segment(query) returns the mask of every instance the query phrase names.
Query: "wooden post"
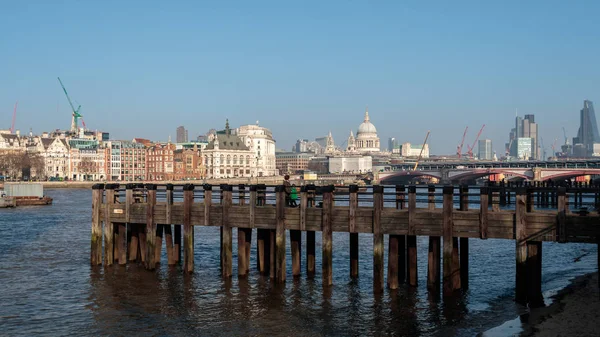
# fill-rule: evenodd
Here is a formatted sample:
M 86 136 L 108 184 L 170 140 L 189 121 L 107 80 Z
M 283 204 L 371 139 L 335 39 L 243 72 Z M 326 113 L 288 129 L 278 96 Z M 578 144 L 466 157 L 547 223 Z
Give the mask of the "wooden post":
M 147 194 L 146 221 L 146 261 L 145 265 L 147 270 L 154 270 L 156 265 L 155 255 L 156 235 L 156 223 L 154 217 L 154 211 L 156 203 L 156 185 L 152 184 L 146 184 Z
M 330 185 L 322 187 L 323 199 L 323 205 L 322 238 L 322 269 L 323 287 L 331 286 L 333 282 L 332 253 L 332 221 L 333 199 L 333 193 L 334 187 Z
M 114 225 L 111 219 L 111 214 L 113 210 L 115 192 L 114 189 L 118 188 L 118 184 L 106 184 L 106 206 L 104 226 L 104 266 L 111 266 L 114 262 L 114 244 L 113 240 L 114 232 Z
M 566 214 L 567 210 L 566 199 L 566 187 L 559 187 L 557 191 L 557 206 L 558 210 L 557 221 L 557 234 L 559 243 L 564 243 L 567 241 L 566 230 Z
M 222 277 L 227 278 L 232 277 L 232 229 L 229 223 L 229 213 L 232 203 L 232 185 L 225 184 L 220 186 L 222 198 L 222 217 L 221 221 L 222 235 L 222 240 L 221 244 L 222 250 L 222 255 L 221 259 L 222 263 Z M 245 252 L 245 246 L 243 248 Z
M 381 229 L 381 214 L 383 207 L 383 186 L 379 185 L 375 185 L 372 187 L 373 191 L 373 204 L 374 208 L 373 219 L 373 243 L 374 247 L 373 254 L 373 278 L 374 292 L 382 292 L 384 288 L 384 250 L 383 235 Z
M 128 250 L 126 258 L 130 261 L 135 261 L 137 258 L 137 252 L 139 243 L 138 241 L 137 224 L 132 224 L 130 220 L 130 208 L 134 201 L 133 198 L 133 189 L 135 186 L 135 184 L 128 183 L 126 185 L 125 212 L 125 218 L 127 229 L 127 235 L 129 242 Z
M 101 207 L 103 199 L 104 188 L 104 184 L 96 184 L 92 186 L 92 213 L 91 246 L 91 255 L 90 260 L 92 266 L 100 265 L 102 262 L 102 225 L 100 219 Z
M 410 286 L 417 286 L 418 275 L 417 274 L 417 239 L 415 233 L 416 199 L 416 186 L 409 186 L 408 193 L 408 203 L 409 221 L 408 225 L 407 248 L 407 260 L 408 264 L 407 269 L 408 273 L 408 281 Z
M 469 239 L 465 237 L 461 237 L 460 240 L 460 278 L 462 289 L 468 289 L 469 279 L 468 281 L 469 267 Z M 462 211 L 468 211 L 469 207 L 469 202 L 468 198 L 469 190 L 467 185 L 460 186 L 460 207 Z
M 526 200 L 526 190 L 522 188 L 517 189 L 516 202 L 515 230 L 516 248 L 516 302 L 525 305 L 527 302 L 527 258 L 526 231 L 526 207 L 527 209 Z
M 275 281 L 278 283 L 285 283 L 286 279 L 286 250 L 285 227 L 285 210 L 286 206 L 285 185 L 280 185 L 276 187 L 276 219 L 275 242 Z
M 315 251 L 315 231 L 306 231 L 306 272 L 307 278 L 313 278 L 315 275 L 316 266 Z M 306 185 L 307 195 L 307 207 L 314 207 L 315 197 L 315 185 L 309 184 L 311 185 Z
M 399 247 L 399 235 L 389 235 L 388 240 L 389 240 L 388 251 L 388 265 L 387 282 L 388 288 L 393 290 L 397 289 L 399 285 L 398 276 L 398 257 L 399 255 L 398 251 Z
M 190 274 L 194 272 L 194 228 L 191 219 L 191 211 L 194 201 L 194 190 L 195 186 L 192 184 L 187 184 L 183 186 L 183 194 L 184 198 L 183 205 L 183 232 L 184 268 L 184 273 Z M 210 199 L 212 187 L 211 185 L 204 185 L 205 195 L 204 203 L 210 202 Z M 209 215 L 205 212 L 205 225 L 207 224 Z M 208 193 L 209 198 L 206 197 Z
M 255 225 L 255 214 L 257 202 L 257 193 L 255 184 L 249 187 L 250 192 L 249 201 L 250 213 L 249 226 L 251 227 L 246 230 L 246 268 L 247 266 L 246 274 L 249 274 L 250 266 L 251 247 L 252 241 L 252 232 Z
M 258 253 L 257 265 L 259 272 L 263 275 L 269 275 L 270 259 L 270 230 L 266 229 L 257 229 L 257 255 Z M 265 185 L 256 185 L 258 206 L 262 207 L 265 206 Z
M 439 292 L 440 282 L 440 256 L 441 244 L 439 236 L 429 236 L 428 257 L 428 269 L 427 288 L 431 290 Z M 435 210 L 435 186 L 431 185 L 428 188 L 428 200 L 429 210 Z
M 358 207 L 358 185 L 349 185 L 349 228 L 350 250 L 350 278 L 358 278 L 359 256 L 359 241 L 358 234 L 356 228 L 356 211 Z
M 497 212 L 500 210 L 499 205 L 499 193 L 498 188 L 494 187 L 492 190 L 492 210 L 493 212 Z M 508 201 L 509 203 L 511 202 L 509 201 Z
M 174 265 L 176 262 L 175 255 L 176 257 L 176 252 L 174 251 L 172 233 L 171 225 L 172 223 L 172 216 L 173 194 L 173 184 L 167 184 L 166 189 L 166 198 L 167 202 L 166 209 L 166 220 L 167 224 L 165 227 L 165 236 L 167 257 L 168 265 Z
M 444 296 L 448 296 L 452 295 L 455 289 L 453 279 L 454 279 L 453 272 L 453 260 L 452 256 L 453 254 L 453 193 L 454 189 L 453 186 L 443 186 L 443 242 L 444 240 L 443 249 L 443 292 Z
M 406 263 L 407 258 L 406 253 L 406 235 L 398 235 L 398 260 L 399 264 L 398 269 L 398 277 L 399 283 L 404 283 L 406 280 L 406 270 L 407 272 Z M 396 185 L 396 209 L 406 209 L 405 200 L 405 191 L 406 189 L 404 185 Z
M 245 228 L 238 228 L 237 232 L 237 236 L 238 260 L 238 277 L 246 277 L 248 270 L 248 268 L 246 264 L 248 261 L 246 254 L 246 242 L 247 232 Z M 245 185 L 241 184 L 238 187 L 238 202 L 240 206 L 245 205 Z
M 305 218 L 306 214 L 305 213 L 306 208 L 304 205 L 304 213 L 303 210 L 303 206 L 302 205 L 306 203 L 305 197 L 306 197 L 305 187 L 301 185 L 300 192 L 300 230 L 289 230 L 291 251 L 292 265 L 292 275 L 295 279 L 301 275 L 301 245 L 302 239 L 301 230 L 305 228 Z
M 155 262 L 156 264 L 160 264 L 161 257 L 162 253 L 162 246 L 164 230 L 164 225 L 160 224 L 156 224 L 155 245 Z
M 489 202 L 488 195 L 488 191 L 489 193 L 488 187 L 482 187 L 480 190 L 480 239 L 487 239 L 488 235 L 488 200 Z
M 527 241 L 527 274 L 528 280 L 527 299 L 529 307 L 544 307 L 544 299 L 542 293 L 542 241 Z

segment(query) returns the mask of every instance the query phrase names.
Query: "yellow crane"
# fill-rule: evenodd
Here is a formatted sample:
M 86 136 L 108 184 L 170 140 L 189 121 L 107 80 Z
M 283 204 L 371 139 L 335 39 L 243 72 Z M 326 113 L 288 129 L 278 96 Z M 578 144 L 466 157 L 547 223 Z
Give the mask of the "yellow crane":
M 430 135 L 430 130 L 428 130 L 423 144 L 418 158 L 413 169 L 413 171 L 416 171 L 417 168 L 420 160 L 421 160 L 422 155 L 423 151 L 428 139 L 429 133 Z

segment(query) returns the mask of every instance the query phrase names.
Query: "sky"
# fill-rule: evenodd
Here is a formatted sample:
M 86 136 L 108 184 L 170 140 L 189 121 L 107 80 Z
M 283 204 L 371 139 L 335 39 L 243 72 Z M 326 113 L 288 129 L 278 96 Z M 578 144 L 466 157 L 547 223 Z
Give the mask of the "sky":
M 70 107 L 56 77 L 60 77 L 76 105 L 82 105 L 81 111 L 88 129 L 108 131 L 113 139 L 146 138 L 159 141 L 175 138 L 176 126 L 185 125 L 191 139 L 213 128 L 223 128 L 227 117 L 232 127 L 257 123 L 272 130 L 278 148 L 290 149 L 297 139 L 312 139 L 332 133 L 337 145 L 345 142 L 351 129 L 355 132 L 363 119 L 366 105 L 385 149 L 388 137 L 395 137 L 401 142 L 422 143 L 428 130 L 431 154 L 454 154 L 467 125 L 469 129 L 463 149 L 474 142 L 478 130 L 485 124 L 481 138 L 492 139 L 494 150 L 501 156 L 516 114 L 534 114 L 547 152 L 556 138 L 557 149 L 564 142 L 562 126 L 570 138 L 576 135 L 584 98 L 600 103 L 600 2 L 596 1 L 270 1 L 0 1 L 0 129 L 9 128 L 15 101 L 19 100 L 16 129 L 37 132 L 70 128 Z

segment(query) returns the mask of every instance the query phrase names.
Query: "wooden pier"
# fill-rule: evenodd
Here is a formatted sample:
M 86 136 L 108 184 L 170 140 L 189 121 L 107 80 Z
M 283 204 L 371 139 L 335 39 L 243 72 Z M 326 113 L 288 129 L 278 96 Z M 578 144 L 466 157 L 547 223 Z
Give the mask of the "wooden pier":
M 388 289 L 397 289 L 401 283 L 417 286 L 417 236 L 429 236 L 427 279 L 427 288 L 434 292 L 443 289 L 444 296 L 449 296 L 459 290 L 468 288 L 469 258 L 469 239 L 500 239 L 515 240 L 516 279 L 516 302 L 535 306 L 543 304 L 541 288 L 542 241 L 600 243 L 600 214 L 583 208 L 575 213 L 568 204 L 575 202 L 582 208 L 587 200 L 592 200 L 594 208 L 599 202 L 600 188 L 534 186 L 516 187 L 497 186 L 481 187 L 473 195 L 474 188 L 447 186 L 372 186 L 369 192 L 359 192 L 358 186 L 352 185 L 341 193 L 332 186 L 301 186 L 298 207 L 286 207 L 284 186 L 181 185 L 127 184 L 125 190 L 117 184 L 93 185 L 91 253 L 91 264 L 108 266 L 135 261 L 143 263 L 148 270 L 153 270 L 159 262 L 164 241 L 168 265 L 183 264 L 184 273 L 194 273 L 194 226 L 220 226 L 221 273 L 224 278 L 233 275 L 233 230 L 237 229 L 237 252 L 238 277 L 246 277 L 251 267 L 252 230 L 256 229 L 256 269 L 276 282 L 286 282 L 286 231 L 289 231 L 293 277 L 301 277 L 302 231 L 306 232 L 306 278 L 315 276 L 315 232 L 322 232 L 322 282 L 325 287 L 333 284 L 333 255 L 332 232 L 349 232 L 350 252 L 350 278 L 358 277 L 358 262 L 372 257 L 358 257 L 359 233 L 371 234 L 373 238 L 373 286 L 376 293 L 384 290 L 386 278 Z M 384 235 L 389 239 L 387 274 L 384 265 Z

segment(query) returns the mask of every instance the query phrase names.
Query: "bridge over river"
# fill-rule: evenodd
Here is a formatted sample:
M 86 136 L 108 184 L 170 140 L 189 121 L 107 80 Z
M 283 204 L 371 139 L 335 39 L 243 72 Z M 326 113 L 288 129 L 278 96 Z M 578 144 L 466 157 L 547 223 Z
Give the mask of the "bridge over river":
M 550 161 L 498 162 L 467 162 L 463 163 L 457 162 L 437 162 L 420 164 L 417 170 L 413 170 L 414 163 L 393 164 L 391 171 L 379 172 L 377 178 L 381 184 L 393 184 L 420 177 L 438 178 L 441 183 L 460 183 L 494 175 L 503 175 L 506 180 L 519 179 L 531 181 L 563 180 L 588 175 L 600 175 L 600 160 L 587 160 L 585 161 Z

